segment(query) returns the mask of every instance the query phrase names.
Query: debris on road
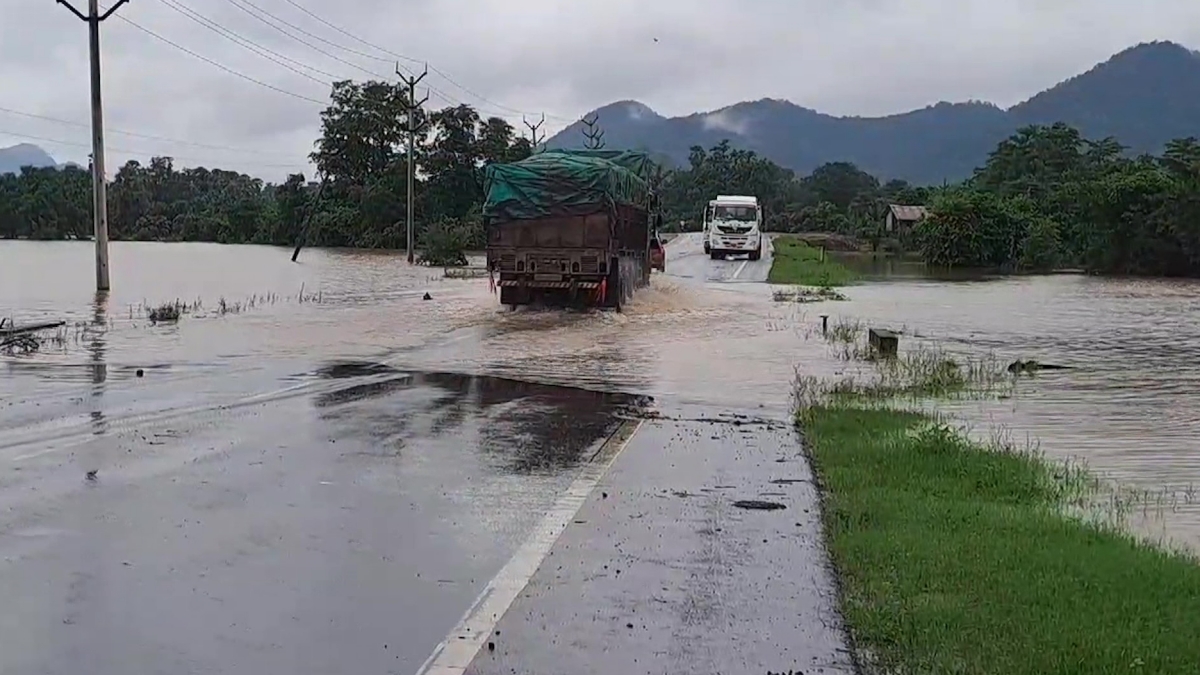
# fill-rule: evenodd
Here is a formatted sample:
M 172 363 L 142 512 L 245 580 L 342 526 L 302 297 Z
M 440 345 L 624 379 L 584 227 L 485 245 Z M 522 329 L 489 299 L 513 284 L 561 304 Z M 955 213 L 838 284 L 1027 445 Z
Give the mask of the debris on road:
M 785 505 L 774 502 L 758 500 L 740 500 L 733 502 L 733 507 L 750 510 L 781 510 L 786 508 Z
M 8 318 L 0 318 L 0 336 L 12 336 L 38 332 L 45 330 L 59 328 L 66 325 L 66 321 L 52 321 L 21 325 L 17 325 Z

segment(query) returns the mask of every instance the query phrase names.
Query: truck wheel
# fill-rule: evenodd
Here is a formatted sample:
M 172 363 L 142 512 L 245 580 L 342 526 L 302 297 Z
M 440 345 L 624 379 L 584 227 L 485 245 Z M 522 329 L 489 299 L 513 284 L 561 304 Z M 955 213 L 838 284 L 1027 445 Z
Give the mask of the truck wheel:
M 704 252 L 705 254 L 709 254 L 711 253 L 710 244 L 706 241 L 703 246 Z
M 717 260 L 722 258 L 722 254 L 720 252 L 713 250 L 709 250 L 710 260 Z
M 749 254 L 749 260 L 753 261 L 757 261 L 761 259 L 762 249 L 761 240 L 759 246 L 757 250 L 753 251 Z

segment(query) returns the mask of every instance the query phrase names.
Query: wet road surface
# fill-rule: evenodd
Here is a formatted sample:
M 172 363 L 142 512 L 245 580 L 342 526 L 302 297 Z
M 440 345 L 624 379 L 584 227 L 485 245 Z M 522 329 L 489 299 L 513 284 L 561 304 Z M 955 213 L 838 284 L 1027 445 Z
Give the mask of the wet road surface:
M 764 247 L 763 256 L 757 261 L 750 261 L 746 255 L 742 255 L 721 260 L 713 260 L 703 251 L 703 237 L 701 233 L 681 233 L 665 246 L 667 257 L 666 274 L 683 279 L 711 282 L 721 282 L 725 283 L 738 282 L 761 283 L 766 282 L 770 271 L 773 248 L 769 236 Z
M 658 275 L 625 314 L 504 313 L 478 282 L 445 282 L 428 274 L 388 280 L 369 257 L 349 279 L 326 275 L 320 298 L 303 295 L 309 271 L 281 266 L 275 274 L 300 291 L 281 301 L 270 288 L 248 300 L 210 300 L 175 326 L 149 326 L 130 299 L 107 298 L 82 311 L 60 349 L 5 361 L 0 446 L 0 595 L 9 605 L 0 622 L 0 672 L 11 673 L 245 672 L 416 672 L 474 602 L 519 563 L 532 575 L 556 541 L 545 528 L 556 517 L 565 537 L 596 536 L 562 514 L 577 511 L 608 465 L 600 453 L 643 415 L 657 386 L 683 393 L 705 375 L 659 349 L 647 350 L 628 340 L 640 325 L 655 335 L 678 331 L 720 340 L 720 316 L 733 317 L 762 294 L 696 299 L 693 288 L 737 281 L 763 267 L 687 255 L 701 244 L 684 238 L 667 247 L 676 271 L 694 270 L 695 279 Z M 739 408 L 786 420 L 786 392 L 771 384 L 773 405 L 731 383 L 724 388 L 738 405 L 703 408 L 717 412 Z M 659 466 L 671 422 L 655 421 L 628 447 L 625 460 Z M 682 396 L 666 396 L 653 406 L 677 414 L 699 408 Z M 189 297 L 188 283 L 176 281 L 178 297 Z M 431 304 L 419 300 L 427 289 L 438 298 Z M 632 483 L 623 492 L 632 495 L 646 486 Z M 237 311 L 214 311 L 236 301 Z
M 317 373 L 327 386 L 221 415 L 217 426 L 200 416 L 104 437 L 19 462 L 1 493 L 0 594 L 6 605 L 0 621 L 0 671 L 7 673 L 317 673 L 346 672 L 413 673 L 569 483 L 572 475 L 621 424 L 647 402 L 636 397 L 441 373 L 407 373 L 363 362 L 331 363 Z
M 810 559 L 802 540 L 746 539 L 733 527 L 720 542 L 702 542 L 697 521 L 708 507 L 753 533 L 795 518 L 796 510 L 732 513 L 711 493 L 723 472 L 748 486 L 777 478 L 746 463 L 750 445 L 674 441 L 660 447 L 637 439 L 685 435 L 692 422 L 648 421 L 605 478 L 591 458 L 646 403 L 675 421 L 728 412 L 786 422 L 793 372 L 836 376 L 847 368 L 817 336 L 818 314 L 905 330 L 902 347 L 931 341 L 960 352 L 1074 365 L 1076 369 L 1023 380 L 1014 399 L 949 406 L 985 435 L 998 423 L 1034 437 L 1051 456 L 1081 456 L 1103 474 L 1167 496 L 1170 533 L 1200 545 L 1200 502 L 1191 486 L 1200 483 L 1194 440 L 1200 432 L 1200 337 L 1195 320 L 1200 289 L 1195 283 L 1031 277 L 964 283 L 905 280 L 846 288 L 850 301 L 812 306 L 773 302 L 765 278 L 771 262 L 709 261 L 696 234 L 667 245 L 667 268 L 620 313 L 504 312 L 483 280 L 449 280 L 381 253 L 306 250 L 295 265 L 284 248 L 114 243 L 114 294 L 93 299 L 89 243 L 0 242 L 0 312 L 22 321 L 66 319 L 70 330 L 37 354 L 0 358 L 0 593 L 12 609 L 0 616 L 0 673 L 149 672 L 415 672 L 486 589 L 533 544 L 567 559 L 586 542 L 621 542 L 630 563 L 660 558 L 645 533 L 618 527 L 618 513 L 663 519 L 679 546 L 673 566 L 657 565 L 679 591 L 653 619 L 661 634 L 690 635 L 671 602 L 686 602 L 696 552 L 726 541 L 750 568 L 735 572 L 757 598 L 758 566 Z M 583 487 L 603 477 L 628 500 L 563 521 L 557 550 L 545 524 L 588 499 Z M 568 625 L 588 616 L 567 610 L 565 588 L 518 600 L 505 620 L 531 642 L 537 631 L 517 621 L 535 600 Z M 203 301 L 177 325 L 149 325 L 144 306 L 177 299 Z M 601 608 L 629 590 L 614 579 L 585 581 L 564 576 Z M 729 467 L 664 461 L 683 453 L 728 459 Z M 650 493 L 673 486 L 705 497 L 649 500 Z M 541 668 L 554 651 L 545 645 L 529 649 L 531 668 Z M 786 443 L 765 427 L 755 444 Z M 776 490 L 801 501 L 800 483 Z M 768 597 L 763 615 L 779 611 Z
M 506 675 L 514 672 L 530 675 L 638 673 L 853 673 L 816 515 L 819 507 L 811 473 L 791 425 L 715 417 L 705 421 L 650 420 L 640 428 L 590 495 L 519 596 L 498 621 L 486 601 L 452 633 L 444 650 L 433 657 L 427 675 Z M 741 509 L 743 502 L 761 502 L 775 509 Z

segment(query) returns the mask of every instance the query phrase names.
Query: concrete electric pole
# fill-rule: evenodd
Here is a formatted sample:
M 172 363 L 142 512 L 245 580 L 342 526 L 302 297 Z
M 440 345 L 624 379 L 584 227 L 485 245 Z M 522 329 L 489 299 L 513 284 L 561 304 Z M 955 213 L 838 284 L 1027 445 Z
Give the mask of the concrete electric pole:
M 102 15 L 99 10 L 99 0 L 89 0 L 88 14 L 84 15 L 66 0 L 55 0 L 89 25 L 91 110 L 93 195 L 94 236 L 96 248 L 96 282 L 98 291 L 110 291 L 110 281 L 108 247 L 108 225 L 106 195 L 100 57 L 100 24 L 107 19 L 128 0 L 118 0 Z
M 406 131 L 408 136 L 407 169 L 407 207 L 406 250 L 407 260 L 410 265 L 414 263 L 414 169 L 415 136 L 426 125 L 423 118 L 418 125 L 415 114 L 430 99 L 428 94 L 418 102 L 415 91 L 417 84 L 425 78 L 428 72 L 428 67 L 418 76 L 403 76 L 397 63 L 396 73 L 409 90 L 406 101 L 407 119 Z
M 532 123 L 522 115 L 522 120 L 525 126 L 530 130 L 531 150 L 532 155 L 539 153 L 539 146 L 544 142 L 545 136 L 543 131 L 539 137 L 539 131 L 545 122 L 545 116 L 543 113 L 540 119 L 537 123 Z
M 594 114 L 589 117 L 585 117 L 580 120 L 583 126 L 581 130 L 585 138 L 584 145 L 585 149 L 599 150 L 605 148 L 605 143 L 603 139 L 604 134 L 604 130 L 598 126 L 598 115 Z

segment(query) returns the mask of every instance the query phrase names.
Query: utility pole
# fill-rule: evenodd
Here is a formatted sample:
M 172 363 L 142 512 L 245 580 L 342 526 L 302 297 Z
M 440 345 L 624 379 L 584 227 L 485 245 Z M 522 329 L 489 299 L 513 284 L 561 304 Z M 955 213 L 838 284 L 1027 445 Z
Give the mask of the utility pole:
M 415 114 L 429 99 L 429 94 L 417 102 L 415 91 L 417 84 L 425 78 L 428 72 L 428 65 L 419 76 L 403 76 L 397 62 L 396 73 L 408 89 L 405 105 L 407 109 L 407 122 L 405 130 L 408 136 L 407 169 L 407 215 L 406 238 L 406 256 L 409 264 L 415 263 L 414 246 L 414 166 L 415 136 L 424 126 L 426 121 L 422 119 L 418 125 Z
M 545 138 L 544 131 L 539 137 L 539 130 L 545 122 L 545 116 L 543 112 L 540 120 L 536 123 L 532 123 L 526 119 L 523 114 L 522 120 L 526 127 L 530 130 L 531 142 L 531 153 L 536 154 L 540 145 L 541 145 Z
M 84 15 L 67 0 L 56 0 L 58 4 L 64 5 L 77 17 L 89 24 L 91 110 L 93 195 L 94 236 L 96 248 L 96 277 L 97 291 L 104 292 L 110 290 L 110 281 L 108 247 L 108 228 L 105 174 L 100 56 L 100 24 L 107 19 L 128 0 L 118 0 L 102 15 L 99 10 L 99 0 L 89 0 L 88 14 Z
M 585 138 L 584 145 L 586 149 L 597 150 L 603 149 L 605 145 L 603 138 L 604 134 L 604 130 L 598 126 L 598 115 L 593 113 L 590 117 L 585 117 L 580 120 L 584 127 L 581 130 Z

